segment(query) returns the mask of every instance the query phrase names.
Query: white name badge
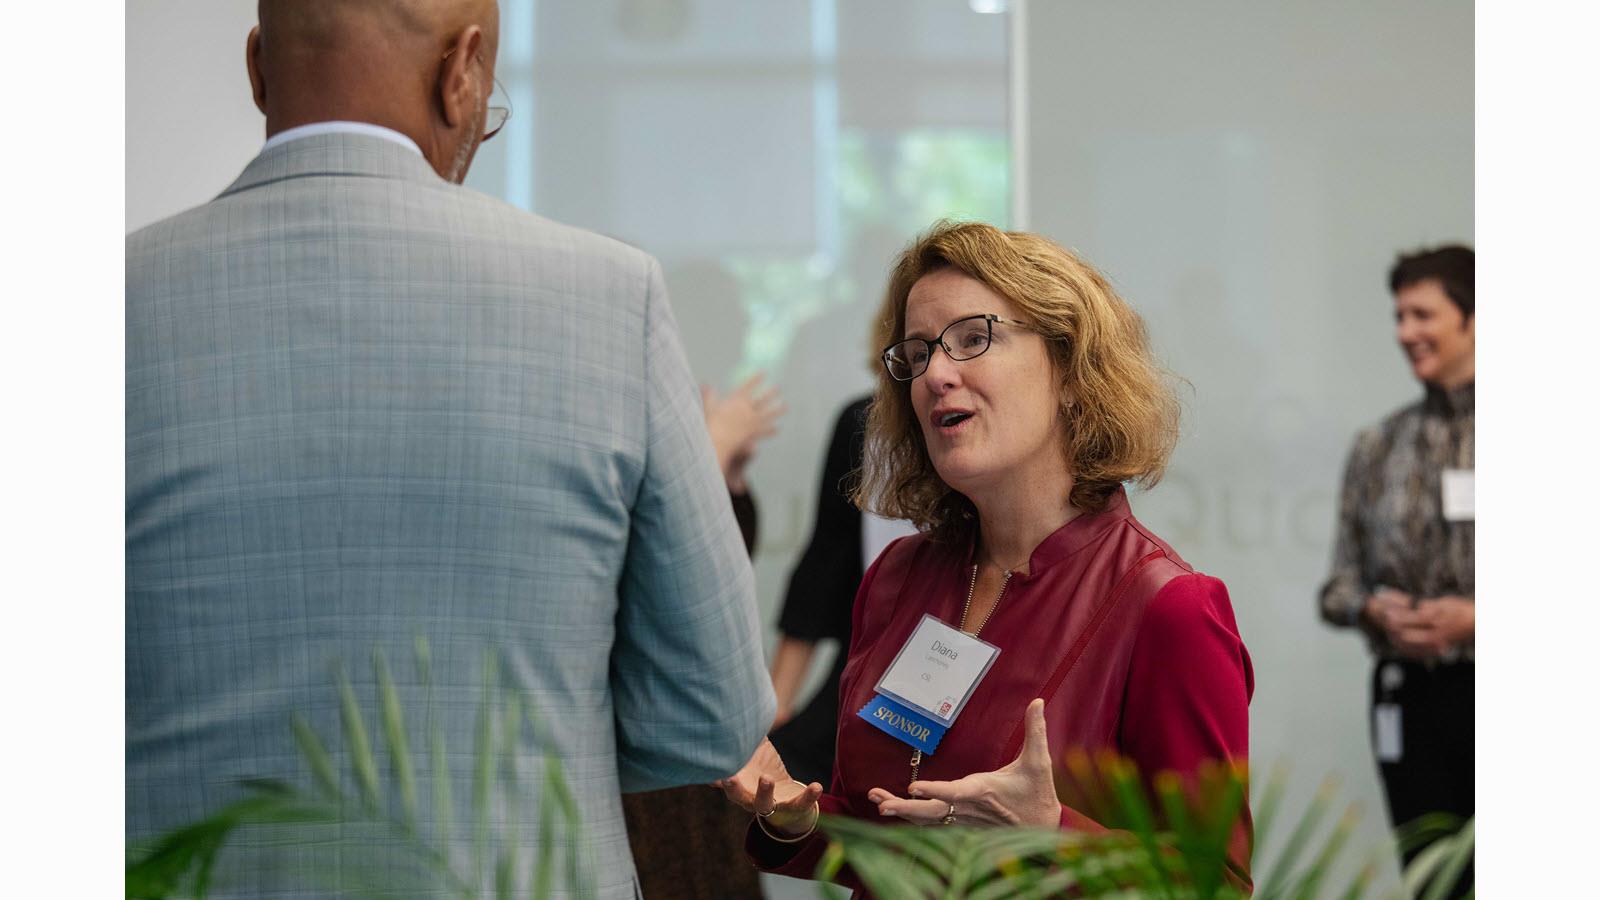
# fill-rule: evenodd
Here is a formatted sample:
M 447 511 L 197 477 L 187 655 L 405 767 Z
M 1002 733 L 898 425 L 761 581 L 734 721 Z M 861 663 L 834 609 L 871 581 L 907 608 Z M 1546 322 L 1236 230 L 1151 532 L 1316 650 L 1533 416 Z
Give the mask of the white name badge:
M 1474 469 L 1444 469 L 1441 476 L 1441 507 L 1446 521 L 1473 521 L 1475 517 L 1474 512 Z
M 1403 757 L 1401 710 L 1398 705 L 1390 703 L 1379 703 L 1373 708 L 1375 752 L 1378 762 L 1389 763 L 1396 763 L 1401 761 Z
M 925 613 L 921 620 L 876 687 L 878 693 L 922 712 L 944 725 L 952 724 L 1000 652 L 997 647 L 967 634 Z

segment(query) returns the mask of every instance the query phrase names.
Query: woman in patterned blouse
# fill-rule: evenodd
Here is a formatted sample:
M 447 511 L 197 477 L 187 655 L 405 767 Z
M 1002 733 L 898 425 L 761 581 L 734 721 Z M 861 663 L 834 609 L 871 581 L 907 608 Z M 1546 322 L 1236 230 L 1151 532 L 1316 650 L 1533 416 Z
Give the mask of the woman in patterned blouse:
M 1474 527 L 1472 498 L 1474 461 L 1474 256 L 1469 247 L 1447 246 L 1401 257 L 1390 273 L 1398 343 L 1424 389 L 1424 398 L 1397 411 L 1356 438 L 1345 470 L 1337 545 L 1331 575 L 1320 595 L 1321 615 L 1331 624 L 1362 629 L 1377 658 L 1372 679 L 1373 739 L 1393 824 L 1399 826 L 1431 811 L 1473 816 L 1474 736 Z

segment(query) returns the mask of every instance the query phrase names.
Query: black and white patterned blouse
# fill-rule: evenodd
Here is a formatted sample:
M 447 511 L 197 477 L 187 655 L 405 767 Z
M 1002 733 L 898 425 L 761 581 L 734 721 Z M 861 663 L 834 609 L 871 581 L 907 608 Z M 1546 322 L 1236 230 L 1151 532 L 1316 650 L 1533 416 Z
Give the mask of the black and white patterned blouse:
M 1422 400 L 1401 409 L 1357 436 L 1345 469 L 1336 544 L 1331 574 L 1320 594 L 1322 618 L 1335 625 L 1363 627 L 1375 654 L 1393 655 L 1383 632 L 1366 627 L 1360 615 L 1366 598 L 1381 587 L 1393 588 L 1421 599 L 1450 595 L 1474 598 L 1474 522 L 1470 516 L 1448 521 L 1443 504 L 1443 472 L 1450 469 L 1474 470 L 1474 384 L 1447 391 L 1429 384 Z M 1464 658 L 1472 659 L 1472 646 L 1459 649 Z

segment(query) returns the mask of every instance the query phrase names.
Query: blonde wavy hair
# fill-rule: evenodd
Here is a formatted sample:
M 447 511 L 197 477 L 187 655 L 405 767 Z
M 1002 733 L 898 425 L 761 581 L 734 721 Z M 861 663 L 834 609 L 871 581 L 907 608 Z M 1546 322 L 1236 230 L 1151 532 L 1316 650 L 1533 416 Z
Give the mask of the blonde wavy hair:
M 1005 232 L 984 223 L 940 221 L 898 256 L 875 327 L 875 345 L 881 349 L 903 339 L 907 301 L 913 285 L 925 275 L 948 267 L 960 271 L 1011 301 L 1046 342 L 1061 397 L 1058 409 L 1066 439 L 1064 464 L 1074 479 L 1069 502 L 1088 513 L 1102 510 L 1117 485 L 1131 480 L 1147 488 L 1159 482 L 1178 437 L 1179 404 L 1171 385 L 1172 376 L 1154 361 L 1143 321 L 1092 266 L 1046 238 L 1025 232 Z M 879 360 L 877 385 L 867 422 L 865 458 L 851 497 L 860 508 L 885 517 L 908 520 L 940 541 L 966 539 L 976 526 L 975 508 L 967 498 L 944 483 L 933 466 L 910 397 L 911 382 L 893 381 Z

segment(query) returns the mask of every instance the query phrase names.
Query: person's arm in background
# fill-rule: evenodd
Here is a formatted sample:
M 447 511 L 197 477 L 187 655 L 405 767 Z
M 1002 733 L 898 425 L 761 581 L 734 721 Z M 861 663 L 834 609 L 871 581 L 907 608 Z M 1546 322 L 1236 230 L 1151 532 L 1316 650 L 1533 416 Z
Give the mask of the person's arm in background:
M 1382 438 L 1375 429 L 1359 433 L 1348 455 L 1342 481 L 1336 539 L 1330 575 L 1319 593 L 1319 611 L 1324 621 L 1334 626 L 1359 628 L 1379 643 L 1387 643 L 1391 616 L 1396 617 L 1395 626 L 1411 606 L 1411 598 L 1398 591 L 1379 588 L 1371 589 L 1364 583 L 1363 560 L 1365 537 L 1361 519 L 1362 506 L 1367 502 L 1364 486 Z
M 781 634 L 770 671 L 777 703 L 777 710 L 773 724 L 774 729 L 789 720 L 793 715 L 798 693 L 809 670 L 816 646 L 815 642 L 801 639 Z
M 859 587 L 864 565 L 861 547 L 861 512 L 849 501 L 844 481 L 859 464 L 863 401 L 849 404 L 837 418 L 823 463 L 811 539 L 790 577 L 779 622 L 780 639 L 772 667 L 772 678 L 778 701 L 777 727 L 792 716 L 819 640 L 844 636 L 849 622 L 850 607 Z
M 1402 651 L 1419 658 L 1446 657 L 1463 648 L 1472 649 L 1475 644 L 1475 602 L 1472 596 L 1447 595 L 1433 598 L 1423 598 L 1418 604 L 1411 624 L 1401 629 L 1395 640 Z
M 1360 515 L 1363 505 L 1370 502 L 1364 483 L 1378 462 L 1382 440 L 1381 432 L 1370 430 L 1359 434 L 1348 457 L 1342 485 L 1338 531 L 1331 572 L 1320 594 L 1320 610 L 1324 620 L 1336 626 L 1361 628 L 1375 644 L 1412 659 L 1428 659 L 1445 655 L 1458 647 L 1472 644 L 1474 625 L 1472 599 L 1460 597 L 1420 598 L 1389 586 L 1365 584 L 1363 573 L 1365 538 Z
M 776 434 L 776 421 L 786 410 L 776 386 L 761 392 L 762 375 L 756 374 L 725 397 L 706 385 L 700 387 L 707 430 L 728 491 L 735 515 L 748 555 L 753 557 L 759 537 L 759 515 L 754 497 L 745 478 L 745 469 L 753 458 L 760 442 Z
M 763 376 L 758 372 L 725 396 L 708 386 L 701 386 L 703 410 L 712 446 L 729 491 L 735 494 L 748 493 L 744 472 L 754 453 L 758 443 L 777 434 L 776 422 L 786 411 L 787 407 L 781 400 L 776 385 L 762 390 Z
M 775 702 L 765 670 L 751 565 L 743 547 L 703 418 L 699 393 L 682 350 L 658 264 L 648 262 L 643 383 L 647 446 L 621 581 L 611 672 L 621 783 L 625 793 L 714 781 L 740 769 L 759 745 L 772 720 Z

